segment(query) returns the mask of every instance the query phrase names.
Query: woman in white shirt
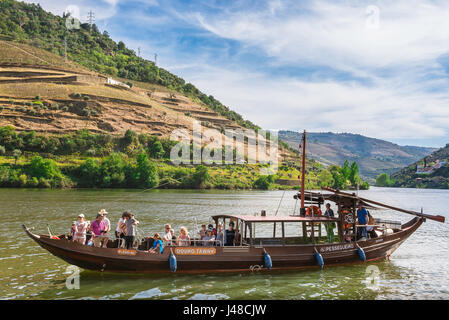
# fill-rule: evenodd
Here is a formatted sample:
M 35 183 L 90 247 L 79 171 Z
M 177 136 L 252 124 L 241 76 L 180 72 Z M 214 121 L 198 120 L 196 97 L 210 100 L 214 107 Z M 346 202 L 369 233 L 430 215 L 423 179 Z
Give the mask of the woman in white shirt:
M 75 224 L 75 232 L 73 237 L 73 241 L 83 244 L 85 243 L 86 239 L 86 234 L 88 227 L 88 223 L 83 219 L 85 218 L 84 214 L 79 214 L 78 219 Z

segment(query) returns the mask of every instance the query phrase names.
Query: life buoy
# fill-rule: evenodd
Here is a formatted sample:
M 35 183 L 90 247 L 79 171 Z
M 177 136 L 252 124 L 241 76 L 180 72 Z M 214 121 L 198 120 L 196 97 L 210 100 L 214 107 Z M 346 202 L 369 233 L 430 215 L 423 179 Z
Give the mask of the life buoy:
M 306 209 L 306 216 L 310 216 L 312 213 L 312 211 L 314 215 L 322 215 L 322 212 L 318 206 L 311 206 Z
M 351 213 L 347 210 L 343 210 L 342 214 L 343 214 L 344 219 L 343 219 L 345 223 L 342 224 L 343 231 L 344 230 L 350 229 L 351 223 L 353 223 L 353 217 Z

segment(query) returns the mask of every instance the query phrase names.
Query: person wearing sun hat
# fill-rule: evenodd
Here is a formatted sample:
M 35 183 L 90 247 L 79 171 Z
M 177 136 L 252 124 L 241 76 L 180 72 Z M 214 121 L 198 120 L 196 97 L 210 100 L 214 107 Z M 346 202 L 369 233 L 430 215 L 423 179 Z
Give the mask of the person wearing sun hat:
M 99 210 L 99 214 L 103 216 L 104 227 L 103 234 L 104 239 L 103 242 L 103 247 L 107 247 L 107 243 L 109 239 L 109 233 L 111 226 L 110 220 L 109 220 L 106 215 L 109 213 L 104 209 Z
M 82 213 L 78 215 L 78 219 L 75 223 L 75 232 L 72 240 L 81 244 L 84 244 L 86 240 L 86 233 L 88 228 L 88 224 L 85 220 L 85 217 Z

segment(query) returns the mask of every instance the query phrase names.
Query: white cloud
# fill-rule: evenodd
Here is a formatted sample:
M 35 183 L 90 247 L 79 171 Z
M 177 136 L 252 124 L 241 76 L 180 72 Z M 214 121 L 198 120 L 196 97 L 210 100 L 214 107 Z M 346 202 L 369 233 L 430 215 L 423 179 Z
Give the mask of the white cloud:
M 280 63 L 317 63 L 347 70 L 358 68 L 373 68 L 399 65 L 420 62 L 435 58 L 449 50 L 449 1 L 437 1 L 399 0 L 392 2 L 379 2 L 379 28 L 367 28 L 366 23 L 372 16 L 366 14 L 367 5 L 351 5 L 349 1 L 337 4 L 332 1 L 313 1 L 304 9 L 294 8 L 294 4 L 285 5 L 281 11 L 271 9 L 272 5 L 266 10 L 251 12 L 236 12 L 229 14 L 209 16 L 203 13 L 197 14 L 197 21 L 202 27 L 220 37 L 236 40 L 263 50 L 269 55 L 277 58 Z M 281 8 L 278 4 L 277 9 Z
M 373 87 L 367 87 L 357 84 L 339 83 L 334 81 L 322 82 L 309 82 L 285 78 L 270 79 L 265 74 L 243 71 L 231 71 L 224 69 L 197 65 L 189 71 L 183 71 L 187 79 L 198 86 L 202 90 L 213 95 L 254 122 L 270 129 L 281 129 L 319 131 L 351 132 L 386 139 L 437 137 L 447 134 L 445 130 L 449 121 L 449 108 L 446 108 L 447 102 L 446 97 L 440 95 L 430 96 L 420 93 L 411 87 L 406 90 L 396 89 L 386 84 Z

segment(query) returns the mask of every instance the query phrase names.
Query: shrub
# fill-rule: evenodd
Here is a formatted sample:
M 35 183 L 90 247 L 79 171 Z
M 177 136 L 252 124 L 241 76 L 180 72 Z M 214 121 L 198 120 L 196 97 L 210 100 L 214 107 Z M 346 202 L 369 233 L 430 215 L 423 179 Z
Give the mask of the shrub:
M 84 96 L 83 99 L 84 101 L 88 101 L 90 99 L 89 96 Z
M 78 93 L 74 93 L 73 96 L 73 97 L 77 99 L 81 99 L 82 98 L 82 94 Z
M 4 146 L 0 145 L 0 155 L 4 155 L 6 152 L 6 150 Z
M 29 172 L 31 176 L 39 178 L 51 179 L 58 178 L 62 178 L 62 175 L 55 161 L 48 159 L 44 159 L 39 156 L 34 156 L 31 160 L 29 167 Z

